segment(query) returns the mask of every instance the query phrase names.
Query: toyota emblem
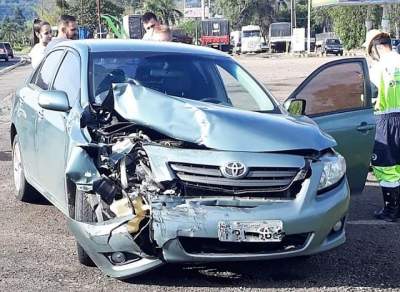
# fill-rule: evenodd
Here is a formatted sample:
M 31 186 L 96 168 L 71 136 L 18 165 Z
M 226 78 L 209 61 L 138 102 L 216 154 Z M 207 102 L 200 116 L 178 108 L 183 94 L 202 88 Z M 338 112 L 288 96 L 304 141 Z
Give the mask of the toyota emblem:
M 244 177 L 247 173 L 247 168 L 243 163 L 239 162 L 230 162 L 224 165 L 225 166 L 220 167 L 220 169 L 224 177 L 231 178 L 235 179 Z

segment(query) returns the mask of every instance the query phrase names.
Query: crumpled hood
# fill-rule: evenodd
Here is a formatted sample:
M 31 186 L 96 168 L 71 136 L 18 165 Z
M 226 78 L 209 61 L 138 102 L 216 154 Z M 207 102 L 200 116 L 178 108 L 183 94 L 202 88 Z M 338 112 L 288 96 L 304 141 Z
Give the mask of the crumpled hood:
M 113 84 L 114 110 L 125 119 L 155 130 L 169 137 L 207 147 L 212 149 L 228 151 L 257 152 L 271 152 L 306 149 L 319 151 L 336 145 L 335 141 L 329 136 L 321 132 L 319 128 L 308 118 L 297 119 L 283 114 L 268 114 L 253 112 L 197 101 L 174 97 L 140 86 L 127 83 Z

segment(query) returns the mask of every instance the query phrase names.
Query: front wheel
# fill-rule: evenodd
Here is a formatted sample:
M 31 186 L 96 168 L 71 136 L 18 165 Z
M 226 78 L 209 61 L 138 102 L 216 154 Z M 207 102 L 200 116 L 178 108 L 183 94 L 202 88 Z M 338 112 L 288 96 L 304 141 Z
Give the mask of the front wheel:
M 21 156 L 21 153 L 19 139 L 18 135 L 15 135 L 13 142 L 12 152 L 13 170 L 15 191 L 15 196 L 17 200 L 24 202 L 33 202 L 35 199 L 35 191 L 31 185 L 26 181 L 23 163 Z
M 96 218 L 94 212 L 86 199 L 87 193 L 77 190 L 75 200 L 75 220 L 81 222 L 96 222 Z M 77 241 L 77 249 L 78 261 L 83 265 L 91 267 L 95 266 L 94 262 L 91 259 L 80 244 Z

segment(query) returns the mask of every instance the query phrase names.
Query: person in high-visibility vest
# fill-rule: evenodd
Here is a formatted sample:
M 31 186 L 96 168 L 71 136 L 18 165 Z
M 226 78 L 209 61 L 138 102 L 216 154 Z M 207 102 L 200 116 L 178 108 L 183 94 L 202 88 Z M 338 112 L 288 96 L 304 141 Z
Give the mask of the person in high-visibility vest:
M 380 210 L 375 212 L 375 217 L 383 220 L 392 222 L 397 221 L 400 215 L 400 126 L 400 55 L 392 50 L 390 34 L 377 30 L 372 30 L 367 33 L 366 47 L 368 55 L 372 58 L 374 63 L 370 70 L 370 78 L 372 82 L 378 89 L 378 94 L 375 106 L 376 128 L 375 142 L 372 160 L 373 172 L 379 182 L 382 189 L 384 203 L 384 207 Z

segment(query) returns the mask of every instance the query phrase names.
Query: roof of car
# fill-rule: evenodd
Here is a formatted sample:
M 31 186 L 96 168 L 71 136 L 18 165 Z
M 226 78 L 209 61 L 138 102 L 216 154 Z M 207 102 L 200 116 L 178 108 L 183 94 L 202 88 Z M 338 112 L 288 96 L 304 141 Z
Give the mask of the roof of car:
M 64 42 L 60 42 L 57 46 L 66 46 L 74 48 L 78 50 L 88 49 L 92 52 L 102 52 L 125 51 L 137 51 L 154 52 L 173 53 L 177 53 L 209 55 L 223 57 L 229 57 L 229 55 L 220 51 L 213 49 L 192 45 L 170 42 L 160 42 L 136 40 L 107 39 L 90 39 L 88 40 L 77 40 Z

